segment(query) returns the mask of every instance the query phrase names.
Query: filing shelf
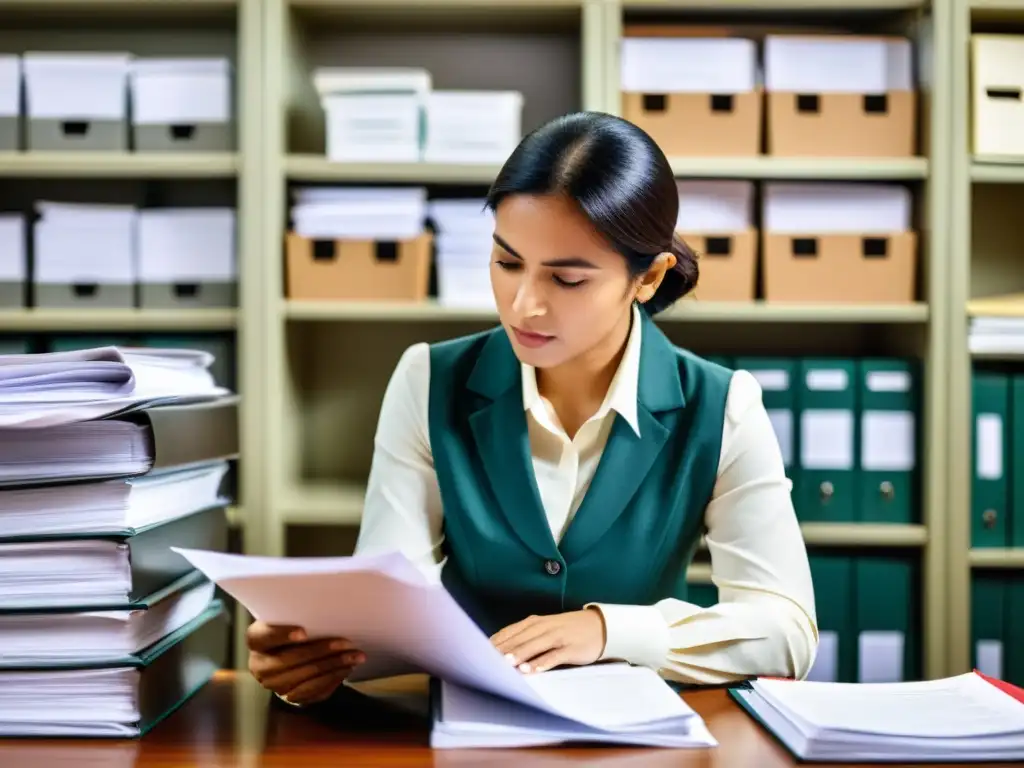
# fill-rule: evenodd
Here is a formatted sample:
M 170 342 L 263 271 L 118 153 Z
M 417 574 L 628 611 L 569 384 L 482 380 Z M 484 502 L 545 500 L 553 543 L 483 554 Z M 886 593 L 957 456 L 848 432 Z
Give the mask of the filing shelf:
M 0 310 L 0 330 L 17 332 L 90 331 L 130 331 L 142 333 L 160 331 L 223 331 L 236 329 L 238 323 L 238 311 L 230 309 L 153 310 L 141 309 L 97 309 L 84 311 L 80 309 L 30 309 L 21 310 Z
M 821 158 L 781 158 L 764 156 L 756 158 L 727 158 L 675 157 L 669 159 L 674 172 L 678 177 L 697 178 L 772 180 L 879 180 L 885 181 L 922 180 L 928 177 L 928 158 L 888 159 L 863 158 L 851 159 Z
M 193 178 L 231 178 L 237 174 L 239 162 L 235 153 L 192 153 L 187 155 L 174 153 L 97 152 L 91 153 L 43 152 L 28 152 L 8 153 L 0 152 L 0 177 L 69 178 L 127 178 L 150 179 Z
M 1017 201 L 1024 201 L 1024 162 L 1023 158 L 972 157 L 970 139 L 972 118 L 970 40 L 972 32 L 1024 34 L 1024 2 L 1020 0 L 954 0 L 953 5 L 951 108 L 953 131 L 951 139 L 950 230 L 949 328 L 950 374 L 947 435 L 950 448 L 947 486 L 949 511 L 947 549 L 950 632 L 948 668 L 953 675 L 972 669 L 972 580 L 980 574 L 1024 568 L 1024 549 L 972 547 L 972 510 L 973 439 L 971 386 L 974 364 L 986 361 L 1019 361 L 1023 357 L 1015 353 L 971 353 L 969 347 L 969 322 L 974 317 L 1024 317 L 1024 273 L 1018 256 L 1023 245 Z

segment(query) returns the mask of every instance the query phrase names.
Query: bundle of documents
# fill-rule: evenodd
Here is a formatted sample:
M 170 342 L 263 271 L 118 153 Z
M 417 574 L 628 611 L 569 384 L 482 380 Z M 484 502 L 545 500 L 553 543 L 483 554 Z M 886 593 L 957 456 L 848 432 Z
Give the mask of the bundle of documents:
M 431 75 L 426 70 L 413 68 L 321 68 L 314 72 L 314 84 L 326 116 L 326 154 L 330 160 L 354 162 L 415 162 L 421 159 L 422 117 L 426 99 L 431 87 Z
M 1024 691 L 976 672 L 945 679 L 905 683 L 870 684 L 830 683 L 761 679 L 729 693 L 801 760 L 828 762 L 895 762 L 908 763 L 1000 761 L 1013 762 L 1024 760 Z
M 220 491 L 228 469 L 227 462 L 214 462 L 209 464 L 121 479 L 84 483 L 67 483 L 14 488 L 0 491 L 0 533 L 7 537 L 69 536 L 85 533 L 108 535 L 128 528 L 139 529 L 162 524 L 191 513 L 229 503 Z M 140 451 L 143 463 L 135 462 L 127 474 L 135 475 L 149 460 L 149 451 Z M 90 438 L 89 445 L 94 455 L 104 455 L 104 449 Z M 48 429 L 18 433 L 29 438 L 37 432 L 50 433 Z M 92 424 L 116 424 L 120 422 L 109 421 Z M 130 463 L 122 458 L 122 470 Z M 0 452 L 4 451 L 4 443 L 0 440 Z M 70 468 L 78 475 L 80 468 Z M 57 472 L 59 479 L 67 479 Z
M 85 52 L 26 52 L 23 57 L 26 111 L 29 118 L 35 120 L 74 121 L 123 121 L 127 111 L 127 87 L 131 56 L 128 52 Z
M 143 307 L 161 303 L 160 286 L 166 286 L 162 291 L 169 297 L 163 303 L 171 301 L 175 295 L 174 286 L 193 286 L 196 294 L 214 290 L 216 286 L 234 286 L 237 276 L 235 233 L 236 229 L 235 212 L 232 208 L 165 208 L 140 211 L 138 226 L 138 279 L 143 285 L 141 303 Z M 232 304 L 233 290 L 216 302 L 197 294 L 193 299 L 204 305 Z
M 348 680 L 352 683 L 412 672 L 428 673 L 440 681 L 440 702 L 435 708 L 432 747 L 458 747 L 520 746 L 582 740 L 656 746 L 705 747 L 717 744 L 698 715 L 652 670 L 622 664 L 562 670 L 526 675 L 513 668 L 441 584 L 432 583 L 401 554 L 331 558 L 272 558 L 173 548 L 248 609 L 255 618 L 271 623 L 302 626 L 311 638 L 345 637 L 366 653 L 368 659 Z M 346 594 L 343 604 L 323 602 L 321 594 Z
M 410 239 L 424 233 L 427 210 L 427 190 L 421 187 L 383 188 L 302 188 L 295 191 L 295 202 L 291 211 L 294 232 L 302 237 L 314 239 L 390 240 Z
M 503 163 L 522 139 L 522 121 L 523 97 L 521 93 L 512 91 L 431 91 L 426 100 L 426 137 L 423 155 L 424 161 L 439 163 Z
M 437 231 L 436 250 L 438 284 L 437 289 L 439 303 L 445 306 L 479 307 L 493 309 L 495 305 L 490 278 L 490 256 L 493 246 L 494 217 L 492 212 L 485 208 L 485 199 L 432 200 L 428 205 L 429 215 Z
M 135 125 L 165 125 L 194 126 L 198 124 L 225 124 L 231 118 L 231 91 L 230 62 L 225 58 L 135 58 L 130 65 L 129 83 L 132 106 L 132 120 Z
M 971 353 L 992 354 L 1019 354 L 1024 353 L 1024 317 L 976 317 L 971 320 L 970 324 L 968 345 Z

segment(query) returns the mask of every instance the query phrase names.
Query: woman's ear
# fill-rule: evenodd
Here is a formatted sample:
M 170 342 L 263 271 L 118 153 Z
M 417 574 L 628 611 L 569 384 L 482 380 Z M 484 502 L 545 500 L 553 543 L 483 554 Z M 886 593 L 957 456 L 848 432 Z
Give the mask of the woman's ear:
M 676 265 L 676 256 L 670 252 L 663 252 L 656 257 L 646 272 L 638 278 L 636 300 L 642 303 L 646 303 L 654 296 L 666 273 Z

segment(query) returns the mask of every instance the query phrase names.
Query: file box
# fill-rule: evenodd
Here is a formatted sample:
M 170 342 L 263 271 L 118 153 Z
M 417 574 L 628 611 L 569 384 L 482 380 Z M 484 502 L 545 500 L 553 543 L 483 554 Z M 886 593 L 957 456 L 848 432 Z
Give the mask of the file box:
M 913 156 L 916 152 L 917 96 L 911 80 L 911 53 L 909 41 L 901 38 L 876 38 L 852 36 L 769 36 L 765 44 L 767 154 L 776 156 L 893 157 Z
M 91 282 L 79 282 L 71 284 L 50 284 L 37 282 L 34 287 L 34 305 L 43 308 L 91 309 L 100 308 L 131 308 L 135 306 L 135 293 L 134 286 L 129 284 L 107 284 Z
M 27 148 L 34 151 L 123 151 L 128 149 L 127 104 L 127 81 L 129 56 L 125 54 L 102 54 L 59 53 L 47 54 L 26 53 L 24 57 L 24 76 L 27 110 Z
M 424 301 L 429 285 L 433 238 L 429 232 L 414 238 L 394 241 L 308 239 L 292 232 L 286 236 L 286 273 L 288 298 L 302 300 L 351 300 Z
M 19 308 L 26 306 L 27 255 L 26 248 L 25 219 L 21 214 L 0 214 L 0 309 Z
M 178 123 L 174 124 L 134 125 L 132 130 L 134 150 L 141 152 L 217 152 L 234 151 L 236 147 L 234 123 L 212 124 Z
M 232 308 L 238 306 L 237 289 L 237 282 L 180 281 L 171 283 L 142 283 L 139 287 L 139 304 L 142 308 L 159 309 L 217 308 Z
M 679 233 L 682 238 L 698 255 L 699 277 L 697 286 L 689 296 L 698 301 L 745 302 L 754 301 L 756 288 L 757 238 L 756 230 L 750 229 L 742 232 L 723 233 L 719 235 Z
M 755 80 L 756 50 L 753 40 L 730 38 L 698 38 L 628 37 L 623 40 L 621 80 L 621 115 L 647 132 L 668 156 L 755 156 L 760 155 L 763 95 Z
M 0 152 L 19 151 L 21 144 L 21 114 L 22 106 L 21 89 L 22 78 L 20 57 L 13 55 L 0 55 Z
M 973 35 L 971 39 L 972 63 L 971 80 L 973 115 L 972 152 L 977 155 L 1012 157 L 1024 157 L 1024 36 L 998 35 Z

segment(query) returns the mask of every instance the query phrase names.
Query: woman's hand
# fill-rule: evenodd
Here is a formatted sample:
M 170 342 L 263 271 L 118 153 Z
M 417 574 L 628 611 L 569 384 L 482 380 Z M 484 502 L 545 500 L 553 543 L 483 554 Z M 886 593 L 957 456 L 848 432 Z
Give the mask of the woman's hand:
M 546 671 L 558 665 L 586 665 L 598 661 L 605 647 L 606 635 L 604 621 L 599 609 L 588 608 L 583 610 L 547 616 L 533 616 L 504 628 L 490 638 L 499 651 L 509 657 L 509 661 L 525 673 Z
M 366 659 L 348 640 L 337 638 L 309 641 L 301 627 L 276 626 L 257 621 L 247 629 L 247 643 L 249 650 L 249 670 L 262 686 L 277 694 L 290 703 L 304 705 L 320 702 L 328 699 L 349 675 L 354 667 Z

